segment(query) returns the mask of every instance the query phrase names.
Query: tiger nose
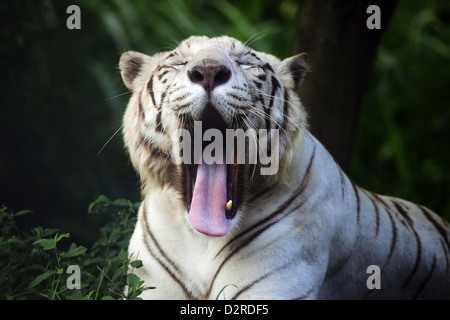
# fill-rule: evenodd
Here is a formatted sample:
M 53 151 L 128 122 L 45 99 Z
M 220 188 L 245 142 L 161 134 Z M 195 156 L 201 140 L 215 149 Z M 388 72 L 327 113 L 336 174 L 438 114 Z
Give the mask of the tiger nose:
M 226 66 L 222 65 L 215 66 L 195 66 L 188 72 L 188 76 L 190 80 L 194 83 L 202 85 L 207 92 L 211 92 L 214 88 L 218 86 L 226 83 L 231 77 L 231 72 Z

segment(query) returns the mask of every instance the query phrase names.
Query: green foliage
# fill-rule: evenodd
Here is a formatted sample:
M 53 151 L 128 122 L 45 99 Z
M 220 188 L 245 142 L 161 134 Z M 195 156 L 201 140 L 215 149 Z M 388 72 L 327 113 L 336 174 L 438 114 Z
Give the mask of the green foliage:
M 204 35 L 212 37 L 225 34 L 244 41 L 250 41 L 256 49 L 280 55 L 289 55 L 295 38 L 300 10 L 300 2 L 294 0 L 272 1 L 248 0 L 244 2 L 239 0 L 173 0 L 139 1 L 132 2 L 117 0 L 113 1 L 81 1 L 80 6 L 88 10 L 98 12 L 101 19 L 101 27 L 113 40 L 117 50 L 121 51 L 133 49 L 151 54 L 161 51 L 171 50 L 177 46 L 179 42 L 192 35 Z M 283 32 L 283 38 L 278 36 Z
M 427 206 L 450 221 L 450 172 L 447 168 L 450 161 L 450 155 L 448 144 L 450 137 L 450 110 L 448 102 L 448 85 L 450 70 L 450 29 L 445 21 L 450 14 L 450 4 L 446 2 L 431 2 L 424 5 L 423 1 L 400 1 L 388 30 L 386 32 L 380 47 L 361 113 L 352 163 L 351 175 L 361 186 L 380 193 L 401 197 Z
M 0 223 L 1 227 L 0 244 L 0 299 L 68 299 L 102 300 L 121 299 L 138 299 L 139 294 L 154 287 L 145 286 L 143 281 L 132 270 L 142 267 L 142 262 L 128 255 L 127 251 L 128 243 L 136 222 L 136 212 L 140 203 L 133 203 L 122 199 L 111 201 L 106 196 L 101 196 L 89 206 L 89 213 L 99 215 L 109 214 L 113 220 L 100 228 L 99 237 L 89 250 L 70 241 L 70 233 L 62 233 L 57 229 L 37 227 L 28 232 L 19 230 L 16 219 L 30 212 L 28 211 L 10 212 L 4 205 L 0 210 Z M 81 289 L 69 289 L 66 282 L 70 275 L 66 272 L 71 265 L 79 266 L 81 273 Z

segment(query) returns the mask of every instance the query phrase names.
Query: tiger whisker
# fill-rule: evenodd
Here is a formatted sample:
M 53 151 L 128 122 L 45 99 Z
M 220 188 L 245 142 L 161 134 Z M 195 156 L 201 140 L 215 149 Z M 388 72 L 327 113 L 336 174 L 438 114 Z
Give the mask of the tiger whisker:
M 281 105 L 282 102 L 285 102 L 289 104 L 294 107 L 295 107 L 291 102 L 283 98 L 280 98 L 266 93 L 262 91 L 261 91 L 257 93 L 260 94 L 261 94 L 267 97 L 268 99 L 277 100 L 277 104 L 278 103 Z M 283 116 L 290 120 L 296 128 L 300 131 L 302 131 L 302 129 L 299 124 L 296 123 L 292 117 L 288 116 L 283 112 Z M 264 107 L 271 108 L 273 109 L 273 105 L 272 107 L 264 105 Z M 256 96 L 256 94 L 249 93 L 252 95 Z
M 98 152 L 97 155 L 98 156 L 104 149 L 115 136 L 123 129 L 123 125 L 121 125 L 112 135 L 106 142 Z
M 286 130 L 281 126 L 275 118 L 266 112 L 257 108 L 256 106 L 252 105 L 249 104 L 250 108 L 248 110 L 254 114 L 255 115 L 260 117 L 260 119 L 265 120 L 263 121 L 268 120 L 274 123 L 282 130 L 284 134 L 287 134 Z
M 179 46 L 179 42 L 175 39 L 169 35 L 167 33 L 167 37 L 171 39 L 175 44 L 175 47 L 174 44 L 167 41 L 159 40 L 157 41 L 164 44 L 168 46 L 163 48 L 168 48 L 169 50 L 170 51 L 175 49 Z
M 127 92 L 126 92 L 119 94 L 116 95 L 105 99 L 105 101 L 108 101 L 124 95 L 131 94 L 133 93 L 129 91 Z
M 281 103 L 279 102 L 285 102 L 294 107 L 296 106 L 290 101 L 283 98 L 278 97 L 267 93 L 261 90 L 253 88 L 251 88 L 249 94 L 255 96 L 258 94 L 260 94 L 274 101 L 276 100 L 279 104 L 281 107 Z M 254 91 L 255 93 L 251 92 Z
M 250 47 L 259 40 L 266 35 L 267 32 L 265 31 L 260 31 L 251 36 L 245 43 L 244 41 L 244 46 Z

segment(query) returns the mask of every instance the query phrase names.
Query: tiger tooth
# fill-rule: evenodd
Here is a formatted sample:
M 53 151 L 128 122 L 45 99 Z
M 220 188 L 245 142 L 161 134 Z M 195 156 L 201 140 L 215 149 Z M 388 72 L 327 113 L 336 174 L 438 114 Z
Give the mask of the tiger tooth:
M 232 200 L 229 200 L 226 204 L 226 210 L 229 211 L 231 210 L 232 206 Z

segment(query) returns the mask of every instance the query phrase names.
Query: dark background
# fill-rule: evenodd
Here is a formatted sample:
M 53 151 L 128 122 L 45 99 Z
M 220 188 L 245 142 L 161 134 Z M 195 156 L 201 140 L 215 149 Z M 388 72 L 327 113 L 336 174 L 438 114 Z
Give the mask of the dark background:
M 117 66 L 121 53 L 127 50 L 135 50 L 151 54 L 172 49 L 186 37 L 196 34 L 215 36 L 226 34 L 250 43 L 253 48 L 284 58 L 304 50 L 299 36 L 315 32 L 312 43 L 321 39 L 321 28 L 304 23 L 306 18 L 320 23 L 324 30 L 336 30 L 332 24 L 350 20 L 347 9 L 356 1 L 323 1 L 324 7 L 305 17 L 313 1 L 283 0 L 279 1 L 237 0 L 89 1 L 22 0 L 0 2 L 0 203 L 14 210 L 30 209 L 34 212 L 24 224 L 57 227 L 72 234 L 79 242 L 89 243 L 95 240 L 100 218 L 87 215 L 88 205 L 101 193 L 112 199 L 123 198 L 140 201 L 138 179 L 127 158 L 119 130 L 129 94 L 122 83 Z M 344 38 L 356 31 L 338 29 L 333 41 L 337 59 L 333 63 L 317 54 L 312 58 L 317 70 L 326 64 L 326 70 L 308 75 L 305 88 L 319 79 L 346 97 L 355 92 L 359 98 L 354 114 L 347 114 L 344 102 L 333 107 L 336 115 L 318 112 L 314 104 L 329 92 L 317 91 L 316 98 L 304 103 L 316 122 L 318 118 L 325 120 L 324 124 L 314 124 L 313 133 L 340 124 L 339 119 L 347 121 L 351 136 L 334 150 L 346 149 L 346 157 L 341 161 L 337 151 L 333 154 L 356 183 L 375 192 L 397 196 L 423 204 L 450 220 L 450 175 L 449 171 L 450 107 L 450 1 L 403 0 L 390 10 L 390 20 L 383 24 L 380 41 L 373 45 L 373 58 L 366 59 L 361 88 L 345 85 L 342 79 L 358 79 L 351 67 L 344 70 L 339 66 L 359 64 L 350 54 L 365 46 L 364 39 L 344 42 Z M 77 4 L 81 10 L 81 30 L 70 30 L 66 28 L 67 6 Z M 336 22 L 321 16 L 336 12 Z M 324 135 L 320 140 L 327 145 L 335 140 Z M 364 24 L 359 27 L 368 33 Z M 340 3 L 335 7 L 325 4 Z M 362 21 L 369 17 L 363 13 Z M 340 134 L 332 133 L 337 140 Z M 382 15 L 389 10 L 382 8 Z

